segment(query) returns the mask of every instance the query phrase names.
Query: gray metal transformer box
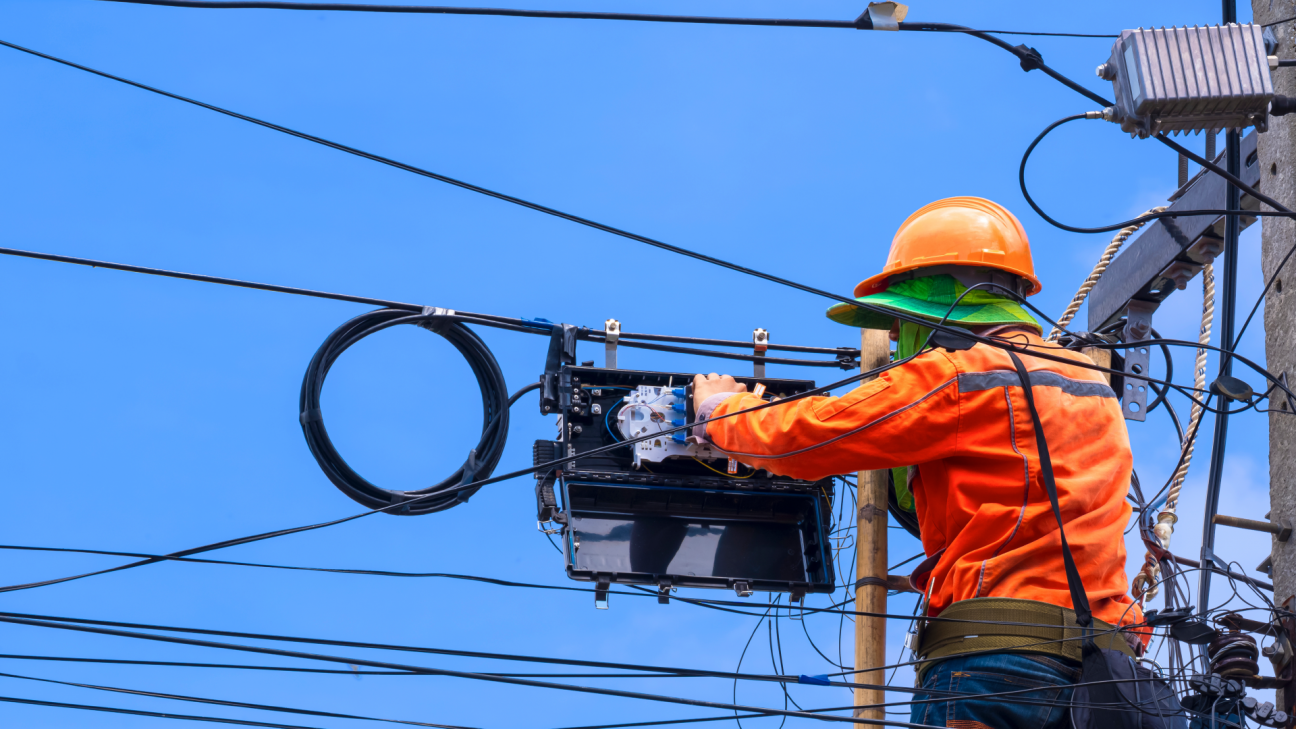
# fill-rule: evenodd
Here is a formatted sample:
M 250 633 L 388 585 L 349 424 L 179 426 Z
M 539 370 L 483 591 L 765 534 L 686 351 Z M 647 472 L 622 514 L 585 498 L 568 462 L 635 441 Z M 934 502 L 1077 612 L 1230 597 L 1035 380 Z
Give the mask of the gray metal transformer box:
M 1127 133 L 1144 138 L 1163 132 L 1175 133 L 1216 129 L 1239 129 L 1254 125 L 1261 133 L 1266 130 L 1268 106 L 1274 95 L 1269 62 L 1262 38 L 1262 27 L 1254 24 L 1222 26 L 1124 30 L 1114 44 L 1109 61 L 1098 68 L 1098 76 L 1113 82 L 1115 94 L 1115 119 Z

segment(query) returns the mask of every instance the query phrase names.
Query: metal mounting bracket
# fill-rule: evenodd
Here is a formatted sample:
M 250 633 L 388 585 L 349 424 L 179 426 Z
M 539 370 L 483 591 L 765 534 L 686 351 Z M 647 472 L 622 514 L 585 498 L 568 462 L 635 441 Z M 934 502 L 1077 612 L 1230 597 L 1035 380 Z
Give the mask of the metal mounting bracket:
M 1122 337 L 1125 344 L 1129 345 L 1126 350 L 1124 372 L 1124 390 L 1121 394 L 1122 412 L 1126 420 L 1142 421 L 1146 419 L 1148 384 L 1145 378 L 1150 368 L 1150 348 L 1145 342 L 1150 337 L 1152 313 L 1158 307 L 1158 302 L 1146 302 L 1133 300 L 1128 303 L 1126 321 Z
M 753 333 L 753 342 L 754 354 L 759 358 L 763 358 L 767 351 L 769 342 L 769 336 L 767 330 L 760 328 L 756 328 Z M 764 359 L 756 359 L 753 365 L 753 376 L 759 378 L 764 378 L 766 375 L 766 364 Z
M 1296 412 L 1296 401 L 1291 396 L 1284 393 L 1278 393 L 1283 399 L 1280 403 L 1280 409 L 1287 412 Z M 1285 371 L 1280 375 L 1279 380 L 1283 386 L 1290 389 L 1290 385 L 1288 382 L 1287 374 Z
M 1230 566 L 1217 556 L 1210 547 L 1203 546 L 1201 549 L 1201 562 L 1204 566 L 1208 564 L 1214 564 L 1220 570 L 1227 574 Z
M 617 369 L 617 347 L 621 330 L 621 326 L 619 321 L 615 319 L 609 319 L 605 321 L 605 367 L 608 369 Z
M 606 580 L 599 580 L 595 586 L 595 608 L 605 610 L 609 608 L 609 593 L 610 583 Z
M 671 580 L 667 579 L 659 582 L 657 595 L 659 604 L 669 604 L 670 600 L 670 594 L 672 590 Z

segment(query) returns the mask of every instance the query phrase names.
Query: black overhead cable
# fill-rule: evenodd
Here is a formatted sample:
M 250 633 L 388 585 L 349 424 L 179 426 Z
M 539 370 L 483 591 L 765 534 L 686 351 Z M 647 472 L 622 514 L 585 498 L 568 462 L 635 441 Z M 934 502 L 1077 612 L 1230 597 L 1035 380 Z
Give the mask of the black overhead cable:
M 404 720 L 397 720 L 340 713 L 216 699 L 91 684 L 71 682 L 0 672 L 0 678 L 18 679 L 123 694 L 188 702 L 280 713 L 286 713 L 322 717 L 358 720 L 428 727 L 439 729 L 473 729 L 468 727 Z
M 129 659 L 121 659 L 57 656 L 45 656 L 25 654 L 0 654 L 0 659 L 51 662 L 193 668 L 222 669 L 336 675 L 371 676 L 399 676 L 410 677 L 424 675 L 415 672 L 390 670 L 328 669 L 291 666 L 269 666 L 249 664 L 235 664 Z M 597 673 L 553 673 L 486 672 L 486 675 L 533 678 L 693 678 L 684 674 L 611 672 Z
M 1032 153 L 1041 141 L 1056 128 L 1069 122 L 1096 118 L 1086 113 L 1069 115 L 1047 126 L 1028 146 L 1019 164 L 1019 185 L 1024 197 L 1033 210 L 1054 227 L 1070 232 L 1081 233 L 1098 233 L 1109 232 L 1156 219 L 1198 216 L 1224 216 L 1235 215 L 1237 211 L 1225 209 L 1196 209 L 1183 211 L 1169 210 L 1158 213 L 1149 213 L 1129 220 L 1097 227 L 1081 227 L 1069 225 L 1058 221 L 1048 215 L 1031 196 L 1026 186 L 1025 175 L 1026 165 Z M 1270 197 L 1247 185 L 1237 176 L 1174 142 L 1160 133 L 1155 138 L 1181 155 L 1199 164 L 1204 168 L 1224 178 L 1229 183 L 1229 189 L 1236 189 L 1273 208 L 1273 211 L 1246 211 L 1247 216 L 1296 217 L 1296 213 Z
M 153 87 L 5 41 L 0 40 L 0 45 L 144 90 L 161 95 L 367 159 L 569 221 L 755 277 L 871 311 L 877 310 L 900 319 L 929 326 L 931 322 L 900 312 L 879 309 L 836 294 L 717 258 L 509 195 L 482 187 L 375 154 Z M 1079 92 L 1106 105 L 1106 100 L 1044 65 L 1037 54 L 1016 48 L 999 39 L 977 31 L 963 29 L 969 34 L 982 38 L 1018 56 L 1027 70 L 1037 68 Z M 902 29 L 923 30 L 958 29 L 962 27 L 945 24 L 902 24 Z M 935 326 L 944 332 L 949 327 Z
M 535 681 L 492 674 L 459 671 L 294 651 L 256 646 L 226 643 L 97 627 L 90 625 L 136 625 L 129 623 L 52 618 L 81 624 L 71 624 L 15 617 L 16 613 L 0 613 L 0 622 L 202 647 L 281 656 L 310 660 L 380 668 L 430 675 L 490 681 L 500 683 L 606 695 L 668 703 L 673 703 L 731 710 L 762 712 L 767 714 L 834 721 L 852 721 L 846 717 L 821 716 L 817 712 L 845 710 L 852 707 L 837 707 L 796 712 L 635 692 Z M 845 682 L 830 682 L 831 687 L 882 689 L 914 694 L 921 693 L 937 694 L 938 698 L 926 699 L 932 702 L 1027 694 L 1047 690 L 1051 687 L 1037 687 L 1001 692 L 978 694 L 955 691 L 928 691 L 920 688 L 890 687 L 873 684 Z M 800 683 L 798 677 L 757 675 L 687 669 L 687 672 L 719 678 L 734 676 L 757 681 Z M 179 631 L 193 633 L 252 637 L 256 635 L 197 629 L 164 628 L 159 626 L 137 626 L 145 629 Z M 858 720 L 862 723 L 928 728 L 924 725 L 896 722 Z M 1049 700 L 1028 699 L 1006 699 L 1020 703 L 1049 705 Z M 261 639 L 286 640 L 282 637 L 262 636 Z M 311 641 L 335 645 L 338 641 Z
M 409 578 L 437 578 L 470 581 L 505 587 L 584 593 L 596 593 L 594 588 L 521 582 L 483 576 L 436 572 L 419 572 L 311 567 L 172 556 L 147 553 L 74 548 L 42 547 L 0 544 L 0 550 L 87 554 L 200 564 L 355 575 Z M 799 613 L 881 617 L 886 619 L 911 620 L 911 616 L 896 614 L 866 613 L 805 605 L 794 608 Z M 671 599 L 703 607 L 729 606 L 752 608 L 750 603 L 733 600 L 716 600 L 673 595 Z M 659 593 L 654 590 L 632 592 L 609 590 L 607 594 L 634 597 L 659 597 Z M 891 567 L 892 570 L 926 555 L 919 553 Z M 759 616 L 764 613 L 729 611 L 750 616 Z
M 539 18 L 654 22 L 669 23 L 846 29 L 873 30 L 867 11 L 854 21 L 807 19 L 746 18 L 655 14 L 570 11 L 553 11 L 494 8 L 371 4 L 324 2 L 278 2 L 271 0 L 102 0 L 107 2 L 203 9 L 257 9 L 430 14 Z M 980 30 L 975 32 L 1014 35 L 1089 38 L 1117 38 L 1115 34 L 1089 34 L 1062 32 Z
M 422 312 L 425 307 L 421 305 L 315 290 L 154 268 L 83 258 L 0 247 L 0 255 L 6 255 L 186 280 L 280 293 L 371 305 L 417 313 Z M 652 343 L 661 341 L 706 344 L 713 346 L 752 347 L 750 342 L 652 334 L 622 333 L 619 346 L 730 359 L 754 360 L 760 359 L 768 363 L 806 366 L 841 367 L 847 359 L 853 362 L 860 350 L 847 347 L 835 348 L 769 344 L 768 349 L 797 352 L 835 354 L 839 360 L 813 360 L 763 357 L 735 353 L 693 349 Z M 524 319 L 469 312 L 455 312 L 453 316 L 459 316 L 469 323 L 536 335 L 548 335 L 553 325 Z M 604 341 L 604 332 L 583 327 L 578 330 L 578 338 L 596 342 Z M 645 342 L 633 342 L 626 339 L 639 339 Z
M 650 238 L 432 172 L 410 165 L 159 89 L 1 40 L 1 45 L 113 80 L 317 143 L 544 213 L 732 270 L 871 311 L 877 311 L 898 319 L 924 325 L 939 331 L 969 337 L 966 331 L 940 325 L 906 313 L 859 303 L 853 299 Z M 1040 69 L 1069 87 L 1106 106 L 1107 100 L 1046 66 L 1032 50 L 1010 46 L 998 38 L 963 28 L 966 32 L 995 44 L 1021 58 L 1024 70 Z M 0 248 L 0 253 L 95 265 L 85 260 Z M 901 30 L 957 30 L 963 27 L 944 24 L 901 23 Z M 122 267 L 126 270 L 225 283 L 214 278 Z M 241 282 L 234 285 L 295 293 L 307 293 L 301 290 L 289 290 L 285 287 L 269 287 Z M 503 318 L 479 315 L 501 323 L 490 325 L 513 329 L 514 325 Z M 1227 177 L 1227 173 L 1184 150 L 1192 158 Z M 753 359 L 754 355 L 716 354 L 721 357 L 736 359 Z M 1267 203 L 1267 198 L 1243 184 L 1244 189 Z M 1293 213 L 1254 211 L 1255 215 L 1271 214 L 1289 216 Z M 360 302 L 359 297 L 329 296 L 324 297 Z M 1157 139 L 1170 146 L 1182 149 L 1160 134 Z M 974 342 L 991 343 L 989 339 L 971 335 Z M 655 348 L 660 345 L 634 344 L 641 348 Z M 536 329 L 533 323 L 531 327 L 515 326 L 519 330 Z M 396 304 L 395 308 L 412 308 L 407 304 Z M 760 358 L 767 362 L 778 362 L 769 358 Z M 1236 185 L 1240 180 L 1232 179 Z
M 194 105 L 267 128 L 419 175 L 602 231 L 640 242 L 672 252 L 804 291 L 851 303 L 856 302 L 818 289 L 709 256 L 533 202 L 482 187 L 395 160 L 239 113 L 166 91 L 1 40 L 0 45 L 177 100 Z
M 224 548 L 337 525 L 396 508 L 403 508 L 422 499 L 435 496 L 438 492 L 431 492 L 416 498 L 333 520 L 236 538 L 179 551 L 164 557 L 183 557 Z M 570 461 L 618 448 L 637 441 L 692 427 L 684 425 L 621 443 L 615 443 L 508 473 L 460 485 L 460 489 L 468 487 L 474 488 L 561 466 Z M 781 401 L 764 403 L 745 410 L 734 411 L 712 419 L 724 419 L 778 405 L 783 405 L 792 400 L 822 394 L 904 364 L 908 359 L 893 361 L 878 368 L 791 396 Z M 214 278 L 110 264 L 69 257 L 1 249 L 0 253 L 89 265 L 99 265 L 140 272 L 225 283 Z M 120 571 L 163 561 L 155 558 L 90 572 L 35 582 L 0 587 L 0 592 L 31 589 Z M 885 310 L 892 316 L 904 319 L 916 318 L 935 332 L 946 332 L 960 338 L 986 344 L 1002 349 L 1018 349 L 1012 342 L 974 334 L 968 331 Z M 447 319 L 470 321 L 513 329 L 513 325 L 500 324 L 502 317 L 479 315 L 480 319 L 454 314 L 446 314 Z M 1259 372 L 1290 396 L 1290 390 L 1257 365 L 1238 355 L 1233 355 L 1237 360 Z M 1041 351 L 1022 351 L 1028 355 L 1040 359 L 1076 364 L 1073 360 Z M 1180 392 L 1188 394 L 1181 386 L 1149 378 L 1149 382 L 1170 385 Z M 1108 372 L 1116 371 L 1091 364 L 1083 364 L 1086 368 Z M 286 287 L 268 287 L 272 290 L 297 292 Z M 1195 348 L 1202 346 L 1197 341 L 1185 344 Z M 841 298 L 823 291 L 824 296 Z M 242 286 L 250 286 L 245 282 L 238 282 Z
M 314 727 L 222 718 L 216 717 L 156 712 L 141 710 L 30 699 L 0 696 L 0 702 L 60 708 L 86 710 L 105 713 L 111 713 L 169 719 L 261 727 L 276 729 L 319 729 Z
M 235 538 L 179 551 L 161 558 L 152 558 L 91 572 L 34 582 L 0 587 L 0 592 L 31 589 L 120 571 L 156 563 L 172 557 L 183 557 L 229 547 L 338 525 L 371 515 L 409 506 L 423 499 L 435 497 L 439 492 L 433 491 L 413 499 L 328 521 Z M 573 460 L 615 449 L 646 439 L 686 429 L 692 425 L 683 425 L 628 441 L 594 448 L 578 454 L 570 455 L 545 463 L 461 485 L 456 490 L 479 487 L 561 466 Z M 763 403 L 748 409 L 731 412 L 713 419 L 724 419 L 786 403 L 793 400 L 825 393 L 907 363 L 906 359 L 891 362 L 875 369 L 791 396 L 781 401 Z M 904 319 L 916 319 L 933 330 L 928 340 L 939 332 L 1003 349 L 1019 349 L 1012 342 L 974 334 L 966 330 L 951 327 L 890 310 L 885 310 L 889 315 Z M 0 253 L 94 266 L 105 264 L 84 259 L 3 249 Z M 504 318 L 485 315 L 474 317 L 446 313 L 447 320 L 470 321 L 512 329 L 531 330 L 500 322 Z M 213 278 L 110 264 L 118 269 L 223 283 Z M 1292 394 L 1287 387 L 1257 365 L 1238 355 L 1233 355 L 1237 360 L 1261 373 L 1287 394 Z M 1075 364 L 1073 360 L 1041 351 L 1026 351 L 1022 352 L 1036 358 Z M 1149 378 L 1149 382 L 1173 386 L 1177 391 L 1188 394 L 1181 386 Z M 1116 371 L 1085 363 L 1085 367 L 1099 371 Z M 297 292 L 286 287 L 273 287 L 269 290 Z M 1197 349 L 1201 343 L 1191 342 L 1186 344 Z M 818 292 L 835 299 L 842 299 L 826 292 Z M 242 286 L 250 286 L 245 282 L 238 282 Z
M 541 212 L 729 269 L 863 309 L 925 326 L 932 329 L 1000 347 L 1007 345 L 942 324 L 934 324 L 928 320 L 903 312 L 873 306 L 830 292 L 626 231 L 498 192 L 477 186 L 370 153 L 165 91 L 1 40 L 0 45 L 198 106 L 353 154 Z M 1041 64 L 1029 65 L 1027 70 L 1038 68 L 1079 92 L 1103 104 L 1108 103 L 1105 99 Z M 0 248 L 0 253 L 94 265 L 84 260 Z M 978 31 L 968 31 L 1020 56 L 1024 52 L 992 36 L 985 36 Z M 946 24 L 910 24 L 910 30 L 933 29 Z M 1032 353 L 1037 358 L 1052 359 L 1043 353 Z M 169 272 L 157 272 L 161 275 L 175 275 Z M 499 321 L 503 317 L 484 317 Z M 507 328 L 514 328 L 510 325 L 495 324 Z M 741 359 L 746 356 L 730 355 Z M 1052 358 L 1067 362 L 1072 360 Z
M 581 686 L 436 668 L 391 663 L 355 657 L 341 657 L 256 646 L 225 643 L 172 636 L 157 635 L 82 625 L 76 625 L 0 616 L 0 622 L 162 642 L 345 664 L 416 672 L 431 675 L 479 680 L 507 684 L 593 694 L 727 710 L 733 710 L 829 721 L 932 729 L 926 725 L 910 723 L 816 714 L 804 711 L 789 711 L 598 687 Z
M 636 727 L 658 726 L 678 724 L 699 723 L 739 719 L 758 718 L 770 716 L 764 713 L 754 714 L 726 714 L 718 716 L 680 719 L 672 719 L 641 722 L 591 725 L 576 727 L 564 727 L 560 729 L 626 729 Z
M 367 642 L 173 626 L 7 612 L 0 612 L 0 622 L 13 622 L 41 627 L 65 627 L 72 625 L 171 632 L 220 637 L 361 649 L 416 653 L 528 663 L 537 663 L 660 673 L 682 677 L 733 679 L 761 682 L 797 682 L 797 676 L 786 676 L 609 662 L 588 660 L 399 645 Z M 1050 627 L 1041 624 L 977 620 L 952 620 L 944 618 L 927 618 L 932 621 L 984 624 L 1000 624 L 1033 627 Z M 838 682 L 831 685 L 847 688 L 882 688 L 878 685 L 848 682 Z M 393 670 L 426 674 L 431 670 L 417 667 L 397 667 Z M 913 615 L 895 615 L 860 613 L 867 616 L 888 617 L 910 621 Z M 1041 641 L 1032 646 L 1074 641 L 1080 638 L 1070 638 L 1056 641 Z M 131 633 L 123 637 L 159 638 L 150 634 Z M 890 690 L 921 692 L 917 689 L 896 688 Z M 482 673 L 491 676 L 512 676 L 505 673 Z M 868 668 L 847 672 L 852 674 L 876 669 Z M 895 665 L 913 665 L 918 662 L 906 662 Z M 393 668 L 385 665 L 376 668 Z
M 844 298 L 779 278 L 676 247 L 599 224 L 523 201 L 447 178 L 403 165 L 392 161 L 329 142 L 241 115 L 164 92 L 68 62 L 43 54 L 0 41 L 1 44 L 109 78 L 127 83 L 223 113 L 257 123 L 287 133 L 373 159 L 444 181 L 544 212 L 643 242 L 729 268 L 805 291 L 822 295 L 838 300 L 854 303 Z M 1094 100 L 1106 103 L 1102 98 L 1039 63 L 1038 54 L 1034 54 L 1033 59 L 1024 49 L 1010 47 L 998 39 L 983 38 L 1012 52 L 1021 59 L 1025 70 L 1041 69 L 1058 80 Z M 936 31 L 945 30 L 965 32 L 982 37 L 977 31 L 970 31 L 953 26 L 941 27 L 937 24 L 910 24 L 902 30 L 923 30 Z M 1026 61 L 1033 61 L 1029 66 Z
M 321 298 L 373 304 L 412 311 L 422 311 L 421 306 L 305 289 L 125 264 L 91 259 L 0 247 L 0 254 L 166 277 Z M 525 320 L 480 313 L 454 312 L 445 315 L 447 319 L 533 334 L 548 333 L 551 324 L 539 324 Z M 1002 349 L 1012 344 L 996 338 L 979 336 L 966 330 L 938 324 L 894 310 L 882 310 L 889 316 L 921 324 L 937 331 L 944 332 Z M 1025 352 L 1033 357 L 1070 364 L 1110 374 L 1124 374 L 1119 370 L 1082 363 L 1042 352 Z M 835 389 L 860 379 L 857 375 L 794 397 L 801 397 Z M 754 356 L 679 348 L 671 350 L 708 356 L 750 358 Z M 1199 343 L 1174 340 L 1148 340 L 1148 344 L 1166 344 L 1196 348 L 1204 346 L 1210 349 L 1217 349 Z M 1278 380 L 1251 361 L 1233 354 L 1240 361 L 1278 385 Z M 798 360 L 785 360 L 763 357 L 766 362 L 822 365 L 824 361 Z M 877 308 L 815 290 L 821 295 L 844 301 L 871 311 Z M 593 341 L 602 341 L 603 332 L 586 329 L 586 337 Z M 1094 343 L 1086 346 L 1116 349 L 1126 345 L 1115 343 Z M 1184 387 L 1163 380 L 1148 380 L 1153 383 L 1171 386 L 1186 394 Z M 858 350 L 839 348 L 825 351 L 856 355 Z M 720 346 L 729 346 L 728 340 L 705 340 Z M 1019 301 L 1042 317 L 1042 313 L 1025 300 Z M 668 335 L 631 335 L 664 339 Z M 635 344 L 642 348 L 656 348 L 661 345 Z M 892 364 L 867 374 L 872 375 L 897 364 Z M 693 339 L 671 337 L 670 341 Z

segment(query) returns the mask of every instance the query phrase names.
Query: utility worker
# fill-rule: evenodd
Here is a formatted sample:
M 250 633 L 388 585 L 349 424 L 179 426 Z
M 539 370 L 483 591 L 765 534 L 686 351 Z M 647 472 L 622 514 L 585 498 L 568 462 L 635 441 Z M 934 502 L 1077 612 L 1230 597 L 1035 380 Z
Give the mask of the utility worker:
M 1031 417 L 1018 374 L 1006 351 L 983 343 L 962 350 L 930 349 L 918 353 L 932 329 L 844 303 L 829 308 L 829 319 L 853 327 L 890 330 L 898 360 L 918 355 L 841 397 L 811 397 L 697 426 L 695 432 L 740 462 L 784 476 L 810 480 L 862 470 L 893 469 L 897 501 L 915 511 L 927 560 L 909 578 L 924 597 L 926 616 L 955 619 L 925 622 L 918 644 L 918 686 L 930 692 L 992 693 L 1035 687 L 1057 687 L 1012 698 L 922 703 L 948 694 L 918 694 L 911 710 L 913 723 L 964 728 L 1069 727 L 1067 707 L 1080 671 L 1081 645 L 1075 625 L 1057 524 L 1044 486 Z M 1127 499 L 1133 460 L 1119 402 L 1100 372 L 1067 362 L 1093 364 L 1086 356 L 1043 341 L 1041 327 L 1004 289 L 1026 296 L 1039 292 L 1026 233 L 1012 213 L 987 199 L 960 196 L 930 203 L 906 219 L 895 235 L 884 271 L 858 284 L 855 300 L 1019 344 L 1050 450 L 1066 534 L 1092 608 L 1098 646 L 1134 654 L 1141 637 L 1112 628 L 1142 622 L 1141 610 L 1126 596 L 1124 531 L 1132 514 Z M 693 397 L 699 421 L 763 404 L 727 375 L 696 377 Z M 1043 351 L 1065 362 L 1030 357 L 1029 351 Z

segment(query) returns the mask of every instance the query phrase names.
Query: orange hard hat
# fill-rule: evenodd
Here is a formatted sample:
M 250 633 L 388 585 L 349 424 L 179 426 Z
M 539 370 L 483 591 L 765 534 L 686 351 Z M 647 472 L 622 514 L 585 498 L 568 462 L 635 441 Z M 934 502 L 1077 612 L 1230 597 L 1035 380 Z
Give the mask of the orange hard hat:
M 1027 296 L 1038 293 L 1042 287 L 1035 274 L 1027 235 L 1018 219 L 997 203 L 979 197 L 952 197 L 930 203 L 908 217 L 895 234 L 883 272 L 859 283 L 853 292 L 856 297 L 879 293 L 887 288 L 889 276 L 931 266 L 960 265 L 998 269 L 1018 276 L 1028 282 Z

